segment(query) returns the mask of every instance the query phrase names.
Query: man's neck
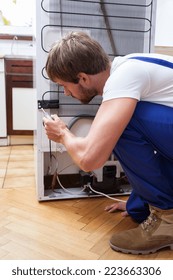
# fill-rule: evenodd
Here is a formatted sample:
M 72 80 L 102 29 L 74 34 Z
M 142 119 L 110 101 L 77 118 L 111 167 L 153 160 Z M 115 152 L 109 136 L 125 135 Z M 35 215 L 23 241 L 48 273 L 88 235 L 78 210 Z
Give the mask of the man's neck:
M 109 68 L 104 71 L 94 75 L 92 75 L 92 80 L 94 88 L 96 88 L 96 89 L 98 93 L 98 95 L 101 95 L 102 97 L 103 93 L 103 89 L 108 78 L 109 78 L 110 74 L 110 70 L 111 66 Z

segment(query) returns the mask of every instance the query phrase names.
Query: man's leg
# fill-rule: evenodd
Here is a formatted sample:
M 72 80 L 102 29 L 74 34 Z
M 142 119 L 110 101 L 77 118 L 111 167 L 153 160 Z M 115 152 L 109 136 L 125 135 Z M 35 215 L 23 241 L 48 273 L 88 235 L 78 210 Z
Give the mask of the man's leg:
M 139 102 L 132 118 L 129 124 L 115 147 L 114 151 L 121 164 L 136 195 L 149 204 L 164 209 L 168 209 L 173 208 L 173 108 L 147 102 Z
M 139 223 L 144 222 L 142 221 L 146 220 L 150 213 L 148 203 L 144 201 L 141 196 L 136 194 L 134 190 L 133 190 L 130 195 L 127 201 L 126 206 L 127 213 L 136 221 Z
M 135 199 L 129 200 L 129 208 L 134 209 L 132 215 L 133 219 L 137 217 L 136 213 L 140 206 L 146 216 L 149 209 L 144 207 L 148 204 L 151 213 L 145 222 L 144 220 L 137 228 L 113 235 L 110 241 L 110 245 L 114 250 L 121 251 L 125 253 L 144 254 L 157 251 L 162 248 L 167 247 L 173 248 L 173 161 L 173 109 L 165 106 L 144 102 L 139 102 L 131 120 L 116 146 L 114 151 L 122 166 L 128 178 L 130 183 L 133 187 L 136 198 L 140 199 L 136 205 L 136 212 L 135 209 Z

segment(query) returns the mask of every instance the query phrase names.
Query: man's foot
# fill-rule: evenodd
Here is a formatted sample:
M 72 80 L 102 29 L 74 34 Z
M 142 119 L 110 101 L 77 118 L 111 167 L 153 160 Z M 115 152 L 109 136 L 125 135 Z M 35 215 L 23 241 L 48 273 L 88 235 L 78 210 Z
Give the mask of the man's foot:
M 149 217 L 136 228 L 124 231 L 113 235 L 110 241 L 110 245 L 113 250 L 118 251 L 125 253 L 138 254 L 145 254 L 154 253 L 159 250 L 167 247 L 173 250 L 173 209 L 169 210 L 162 210 L 158 208 L 154 207 L 150 207 L 151 215 L 150 213 Z

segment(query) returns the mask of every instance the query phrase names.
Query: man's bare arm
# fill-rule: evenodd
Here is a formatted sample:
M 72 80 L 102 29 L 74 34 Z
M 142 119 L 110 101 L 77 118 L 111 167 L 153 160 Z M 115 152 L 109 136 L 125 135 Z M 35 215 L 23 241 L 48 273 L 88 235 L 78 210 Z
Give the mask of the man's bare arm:
M 120 98 L 106 101 L 101 104 L 99 109 L 88 133 L 86 137 L 77 137 L 70 132 L 63 121 L 55 115 L 53 116 L 54 120 L 48 120 L 44 117 L 45 128 L 48 138 L 56 142 L 62 143 L 66 148 L 67 151 L 77 165 L 83 170 L 88 171 L 96 169 L 102 166 L 106 161 L 110 155 L 119 138 L 126 127 L 132 116 L 136 106 L 137 100 L 130 98 Z

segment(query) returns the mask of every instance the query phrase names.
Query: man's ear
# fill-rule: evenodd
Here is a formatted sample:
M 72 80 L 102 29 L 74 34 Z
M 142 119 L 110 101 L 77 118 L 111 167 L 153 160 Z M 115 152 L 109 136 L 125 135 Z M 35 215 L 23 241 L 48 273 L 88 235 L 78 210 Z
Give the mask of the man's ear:
M 81 84 L 81 85 L 87 87 L 85 86 L 89 86 L 90 80 L 89 75 L 85 74 L 87 73 L 80 72 L 77 77 L 78 77 L 79 81 L 78 83 Z

